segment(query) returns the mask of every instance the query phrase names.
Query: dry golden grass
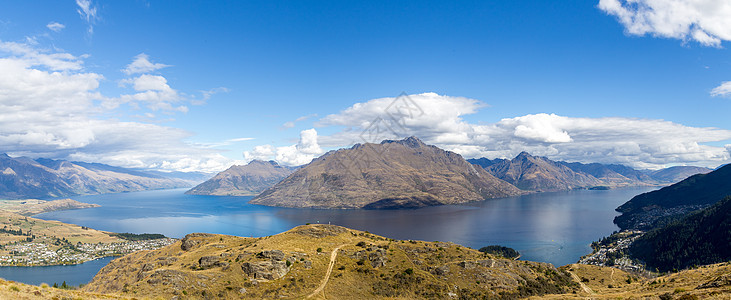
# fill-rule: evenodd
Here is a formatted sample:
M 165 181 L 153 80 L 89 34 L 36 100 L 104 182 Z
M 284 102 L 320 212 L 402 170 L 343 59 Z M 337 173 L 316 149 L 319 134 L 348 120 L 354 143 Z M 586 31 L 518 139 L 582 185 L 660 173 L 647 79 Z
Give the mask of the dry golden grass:
M 0 279 L 0 299 L 54 299 L 59 300 L 63 299 L 74 300 L 81 299 L 85 300 L 108 299 L 131 299 L 133 298 L 110 294 L 100 294 L 74 290 L 68 290 L 53 288 L 46 285 L 40 286 L 28 285 L 21 283 L 10 281 Z
M 661 299 L 731 299 L 731 284 L 727 283 L 717 287 L 702 287 L 703 284 L 721 279 L 720 282 L 731 279 L 731 263 L 721 263 L 675 273 L 650 279 L 639 277 L 614 268 L 589 265 L 575 264 L 562 267 L 574 273 L 583 280 L 585 285 L 591 289 L 593 293 L 580 292 L 576 294 L 566 294 L 535 297 L 534 299 Z M 632 279 L 628 284 L 628 278 Z
M 246 238 L 213 234 L 193 236 L 162 249 L 135 253 L 113 261 L 98 274 L 83 290 L 97 293 L 112 292 L 124 295 L 188 299 L 211 297 L 231 299 L 248 298 L 256 299 L 269 298 L 302 299 L 312 295 L 312 299 L 362 299 L 385 298 L 403 299 L 426 298 L 448 298 L 452 295 L 463 295 L 469 298 L 492 296 L 517 293 L 526 280 L 537 282 L 546 278 L 545 289 L 555 288 L 554 283 L 567 292 L 578 287 L 548 264 L 500 259 L 455 244 L 418 241 L 397 241 L 359 231 L 336 226 L 320 225 L 299 226 L 277 235 L 261 238 Z M 291 262 L 291 269 L 283 277 L 270 280 L 254 279 L 242 270 L 243 263 L 267 261 L 256 254 L 270 250 L 282 250 Z M 323 290 L 314 294 L 325 278 L 333 250 L 339 247 L 333 270 Z M 201 269 L 200 258 L 210 256 L 219 258 L 225 265 Z M 370 256 L 381 252 L 385 265 L 373 267 Z M 188 241 L 200 242 L 185 251 L 180 247 Z M 437 267 L 447 267 L 447 273 L 434 272 Z M 560 284 L 553 279 L 567 279 Z
M 138 299 L 200 299 L 205 298 L 248 299 L 409 299 L 430 298 L 447 299 L 457 297 L 476 299 L 536 295 L 531 299 L 731 299 L 731 263 L 712 265 L 651 279 L 640 278 L 614 268 L 575 264 L 556 269 L 547 264 L 501 259 L 450 243 L 393 240 L 364 232 L 331 225 L 306 225 L 269 237 L 249 238 L 212 234 L 194 234 L 170 246 L 156 250 L 136 252 L 113 261 L 81 290 L 72 291 L 27 285 L 0 280 L 0 299 Z M 269 250 L 281 250 L 291 263 L 290 269 L 283 277 L 270 280 L 253 278 L 242 270 L 242 264 L 268 261 L 260 255 Z M 373 267 L 369 255 L 383 252 L 385 265 Z M 222 264 L 203 268 L 200 262 L 202 257 L 215 257 Z M 333 252 L 337 248 L 332 270 L 324 285 Z M 47 230 L 62 226 L 51 221 Z M 436 272 L 436 268 L 447 268 L 447 272 Z M 6 214 L 0 214 L 2 218 L 13 218 Z M 569 272 L 576 275 L 576 280 L 572 280 Z M 587 292 L 578 284 L 584 284 Z

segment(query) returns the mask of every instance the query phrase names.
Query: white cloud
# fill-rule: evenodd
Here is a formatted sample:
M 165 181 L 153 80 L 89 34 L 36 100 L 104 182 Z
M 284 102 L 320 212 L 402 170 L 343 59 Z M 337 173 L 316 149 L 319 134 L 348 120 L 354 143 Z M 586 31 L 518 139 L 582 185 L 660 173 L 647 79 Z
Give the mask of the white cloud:
M 424 93 L 422 94 L 408 95 L 392 98 L 380 98 L 361 103 L 357 103 L 337 114 L 328 115 L 315 124 L 319 126 L 345 126 L 344 130 L 337 134 L 327 137 L 323 136 L 320 140 L 324 146 L 340 146 L 354 143 L 371 142 L 379 142 L 384 139 L 400 138 L 418 133 L 419 137 L 430 140 L 436 143 L 465 144 L 469 142 L 468 133 L 472 127 L 462 120 L 461 116 L 475 113 L 480 108 L 487 105 L 477 100 L 461 97 L 442 96 L 434 93 Z M 362 134 L 365 128 L 373 129 L 367 134 Z
M 97 12 L 97 8 L 93 5 L 91 0 L 75 0 L 78 7 L 77 11 L 81 18 L 87 22 L 88 26 L 87 31 L 89 35 L 93 35 L 93 28 L 94 24 L 98 18 Z
M 538 142 L 549 143 L 565 143 L 573 141 L 570 135 L 563 129 L 567 124 L 568 118 L 558 116 L 554 114 L 540 114 L 536 115 L 530 115 L 509 119 L 504 119 L 500 122 L 506 126 L 510 126 L 514 127 L 513 134 L 516 137 Z
M 61 71 L 80 70 L 83 65 L 82 57 L 75 56 L 68 53 L 58 52 L 52 52 L 49 50 L 35 48 L 26 43 L 8 42 L 0 41 L 0 51 L 8 54 L 5 58 L 20 64 L 24 67 L 37 67 L 54 71 Z
M 244 137 L 240 138 L 235 138 L 226 140 L 226 142 L 230 142 L 230 143 L 246 141 L 253 140 L 254 138 L 247 137 Z
M 660 37 L 680 39 L 684 41 L 694 40 L 705 46 L 719 47 L 722 41 L 731 41 L 731 1 L 721 0 L 600 0 L 598 6 L 603 11 L 618 18 L 619 22 L 624 25 L 628 34 L 641 36 L 647 34 Z
M 277 150 L 274 146 L 270 145 L 259 145 L 254 147 L 252 151 L 247 151 L 243 152 L 244 160 L 248 162 L 254 160 L 263 160 L 267 161 L 273 159 L 276 155 Z
M 119 97 L 117 102 L 122 103 L 129 103 L 133 105 L 145 104 L 147 108 L 156 111 L 160 110 L 167 111 L 172 111 L 187 112 L 188 108 L 184 105 L 176 106 L 174 104 L 183 100 L 179 93 L 168 85 L 166 78 L 162 76 L 156 75 L 143 74 L 135 78 L 127 79 L 121 81 L 122 84 L 127 84 L 132 85 L 133 89 L 139 93 L 132 94 L 126 94 Z
M 724 97 L 729 96 L 731 95 L 731 81 L 727 81 L 722 83 L 720 83 L 722 84 L 716 87 L 710 92 L 711 96 L 720 96 Z
M 65 28 L 65 25 L 62 24 L 57 22 L 51 22 L 45 26 L 47 27 L 47 28 L 55 32 L 59 32 Z
M 100 119 L 100 115 L 110 113 L 119 98 L 106 97 L 99 92 L 100 82 L 105 78 L 100 74 L 83 71 L 83 56 L 77 57 L 67 53 L 39 50 L 27 44 L 0 42 L 0 122 L 0 149 L 10 154 L 105 163 L 125 167 L 155 168 L 173 170 L 188 170 L 219 171 L 230 166 L 233 160 L 223 157 L 214 150 L 192 145 L 184 141 L 192 135 L 179 129 L 152 124 L 136 122 L 124 122 L 113 119 Z M 174 94 L 164 78 L 147 77 L 131 82 L 133 88 L 146 92 Z M 141 113 L 150 116 L 146 111 Z
M 368 140 L 371 134 L 363 134 L 369 128 L 373 128 L 375 123 L 389 125 L 382 126 L 381 135 L 385 138 L 397 138 L 414 135 L 429 143 L 461 154 L 466 157 L 511 158 L 523 151 L 557 160 L 610 163 L 619 163 L 642 168 L 657 168 L 669 165 L 689 165 L 714 166 L 731 158 L 727 149 L 704 144 L 731 139 L 731 130 L 690 127 L 668 121 L 624 118 L 575 118 L 549 114 L 535 114 L 503 119 L 493 124 L 475 124 L 464 121 L 461 116 L 473 113 L 484 105 L 478 100 L 427 93 L 408 96 L 424 113 L 417 116 L 402 115 L 398 120 L 387 122 L 382 120 L 391 120 L 385 109 L 399 98 L 382 98 L 356 104 L 337 114 L 327 116 L 318 123 L 322 126 L 342 126 L 342 130 L 332 135 L 319 137 L 319 142 L 327 147 L 342 147 L 357 142 L 378 142 L 382 139 Z M 401 126 L 397 124 L 403 125 L 399 132 L 390 132 L 388 128 Z
M 204 148 L 213 148 L 227 146 L 236 143 L 253 140 L 256 138 L 246 137 L 240 137 L 242 138 L 238 138 L 228 139 L 224 141 L 215 143 L 201 144 L 200 146 Z
M 149 56 L 145 53 L 141 53 L 135 57 L 133 61 L 122 70 L 123 73 L 130 75 L 140 73 L 147 73 L 155 71 L 163 68 L 170 67 L 170 65 L 159 63 L 153 63 L 149 60 Z
M 308 129 L 300 132 L 300 138 L 297 144 L 283 147 L 276 147 L 269 145 L 261 145 L 257 146 L 251 151 L 246 151 L 242 153 L 246 162 L 256 159 L 263 160 L 270 160 L 273 158 L 280 164 L 290 166 L 297 166 L 306 164 L 310 162 L 318 156 L 324 153 L 318 143 L 318 135 L 316 129 Z

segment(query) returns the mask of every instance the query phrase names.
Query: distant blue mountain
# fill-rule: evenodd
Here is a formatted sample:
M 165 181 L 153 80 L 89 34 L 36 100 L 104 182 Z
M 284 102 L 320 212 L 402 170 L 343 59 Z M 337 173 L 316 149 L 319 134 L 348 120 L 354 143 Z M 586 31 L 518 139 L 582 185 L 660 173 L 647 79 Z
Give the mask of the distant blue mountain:
M 493 159 L 483 158 L 466 160 L 471 163 L 482 167 L 493 175 L 511 183 L 524 190 L 537 191 L 554 191 L 587 188 L 606 188 L 630 186 L 665 185 L 675 183 L 695 174 L 709 173 L 712 169 L 689 166 L 679 166 L 658 170 L 638 170 L 627 166 L 616 164 L 585 163 L 573 162 L 553 161 L 545 157 L 532 156 L 526 152 L 523 152 L 511 160 L 505 159 Z
M 86 194 L 94 194 L 135 191 L 157 189 L 188 187 L 192 185 L 190 181 L 162 176 L 158 174 L 95 163 L 73 162 L 43 158 L 35 159 L 24 157 L 13 158 L 5 154 L 0 154 L 0 198 L 11 199 L 37 198 L 41 199 Z

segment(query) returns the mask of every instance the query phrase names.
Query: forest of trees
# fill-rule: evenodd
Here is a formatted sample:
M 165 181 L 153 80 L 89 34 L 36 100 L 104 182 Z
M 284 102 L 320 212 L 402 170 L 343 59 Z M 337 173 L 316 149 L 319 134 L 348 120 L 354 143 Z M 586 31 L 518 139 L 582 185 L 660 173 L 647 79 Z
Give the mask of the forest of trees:
M 124 233 L 115 233 L 110 235 L 132 241 L 150 240 L 155 239 L 159 239 L 167 237 L 161 234 L 142 233 L 144 234 Z
M 478 251 L 503 257 L 512 259 L 517 258 L 520 256 L 519 252 L 511 248 L 498 245 L 491 245 L 489 246 L 483 247 L 478 250 Z

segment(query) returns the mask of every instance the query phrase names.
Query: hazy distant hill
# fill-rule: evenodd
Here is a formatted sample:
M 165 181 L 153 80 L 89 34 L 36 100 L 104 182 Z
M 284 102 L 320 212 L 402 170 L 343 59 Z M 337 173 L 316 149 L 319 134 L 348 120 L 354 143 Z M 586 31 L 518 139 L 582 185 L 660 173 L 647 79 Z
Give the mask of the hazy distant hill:
M 279 182 L 293 172 L 294 168 L 285 167 L 279 165 L 273 161 L 267 161 L 255 160 L 244 166 L 239 165 L 235 165 L 186 192 L 186 194 L 203 195 L 253 196 L 258 194 Z
M 35 160 L 24 157 L 12 158 L 5 154 L 0 154 L 0 198 L 11 199 L 62 197 L 83 194 L 93 194 L 136 191 L 153 189 L 176 188 L 190 186 L 188 182 L 178 179 L 168 178 L 143 172 L 100 164 L 95 164 L 71 162 L 62 160 L 40 159 Z
M 544 157 L 531 156 L 528 152 L 523 152 L 511 160 L 505 159 L 489 159 L 485 158 L 473 159 L 468 159 L 468 162 L 482 167 L 492 174 L 524 190 L 535 191 L 558 191 L 582 188 L 605 187 L 610 188 L 632 186 L 663 185 L 675 183 L 688 177 L 697 174 L 708 173 L 712 169 L 689 166 L 677 166 L 655 171 L 647 170 L 638 170 L 624 165 L 612 164 L 588 163 L 554 161 Z
M 467 162 L 458 154 L 425 144 L 417 138 L 412 137 L 396 141 L 387 140 L 379 144 L 359 144 L 347 149 L 332 151 L 314 160 L 293 173 L 283 180 L 254 198 L 250 203 L 274 206 L 295 207 L 340 208 L 399 208 L 460 203 L 521 194 L 521 191 L 510 184 L 493 176 L 486 171 Z
M 534 191 L 559 191 L 598 186 L 603 184 L 603 182 L 590 175 L 574 171 L 568 167 L 560 163 L 552 161 L 544 157 L 540 157 L 532 156 L 526 152 L 522 152 L 512 160 L 503 160 L 488 166 L 486 170 L 495 176 L 510 183 L 523 190 Z
M 651 177 L 656 180 L 663 183 L 675 183 L 685 179 L 693 175 L 700 174 L 705 174 L 713 171 L 713 169 L 700 167 L 690 166 L 675 166 L 651 172 L 650 175 Z
M 658 190 L 638 195 L 616 209 L 623 214 L 615 218 L 614 222 L 622 229 L 636 228 L 643 229 L 654 228 L 657 222 L 665 218 L 686 214 L 691 211 L 707 207 L 731 194 L 731 164 L 706 174 L 697 174 L 677 183 Z
M 178 179 L 188 182 L 191 186 L 199 184 L 213 177 L 216 173 L 198 172 L 192 172 L 170 171 L 141 170 L 137 170 L 148 174 L 167 178 Z
M 627 166 L 615 164 L 608 164 L 592 163 L 586 164 L 575 162 L 573 163 L 559 162 L 577 172 L 580 172 L 588 174 L 604 182 L 603 185 L 612 186 L 630 186 L 648 184 L 655 184 L 659 183 L 648 174 L 651 172 L 637 170 Z
M 731 260 L 731 198 L 727 197 L 708 208 L 691 214 L 667 225 L 648 232 L 636 240 L 629 248 L 631 255 L 644 261 L 650 270 L 657 268 L 660 272 L 670 271 L 674 269 L 679 270 L 695 265 L 703 265 L 724 262 Z

